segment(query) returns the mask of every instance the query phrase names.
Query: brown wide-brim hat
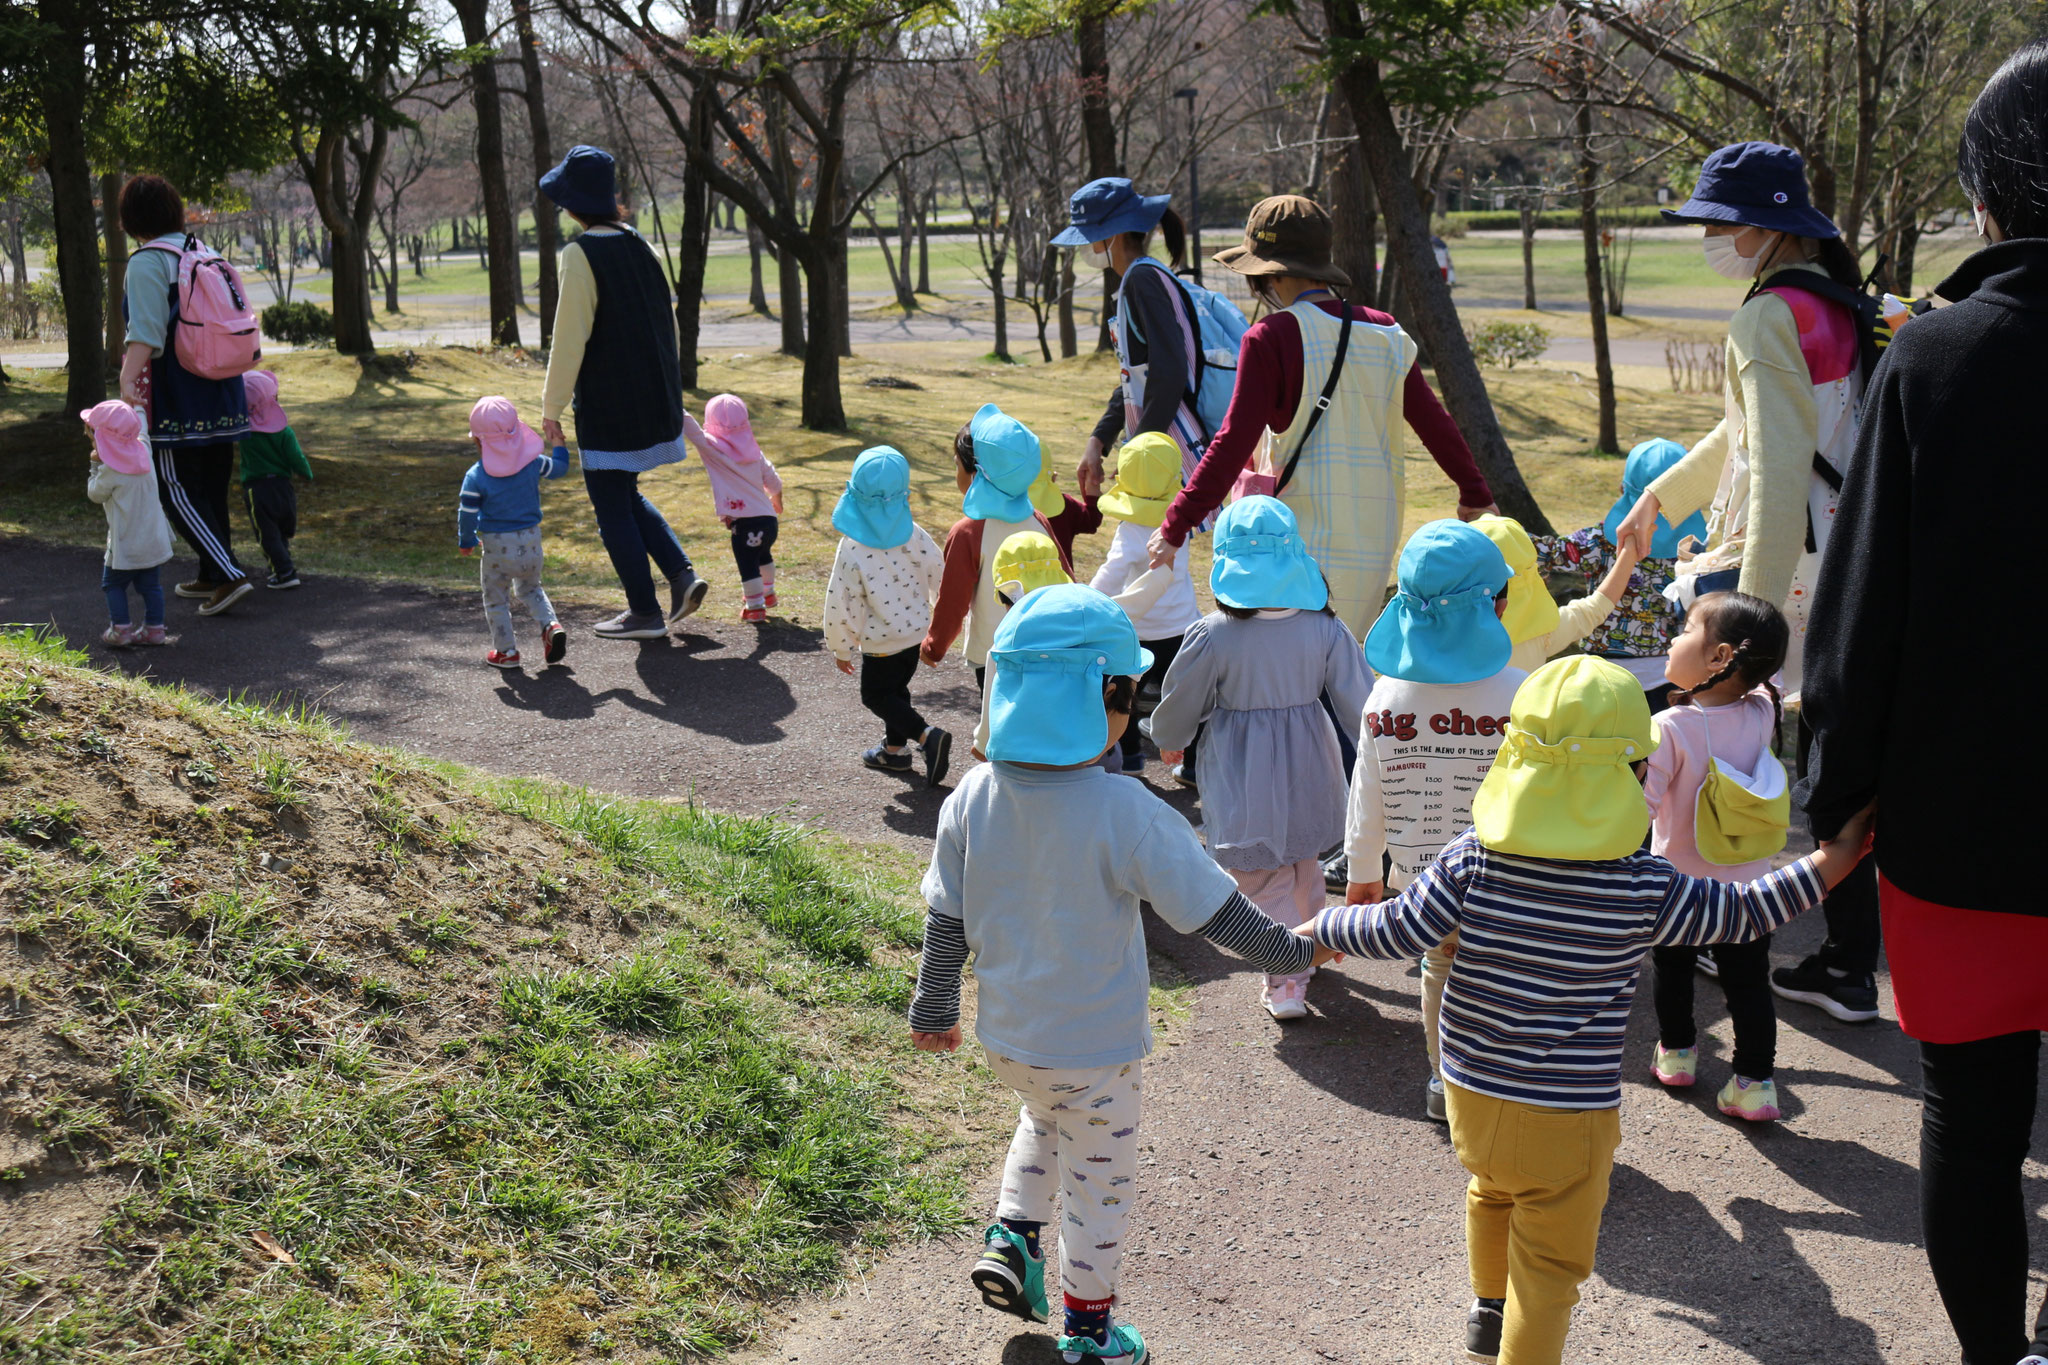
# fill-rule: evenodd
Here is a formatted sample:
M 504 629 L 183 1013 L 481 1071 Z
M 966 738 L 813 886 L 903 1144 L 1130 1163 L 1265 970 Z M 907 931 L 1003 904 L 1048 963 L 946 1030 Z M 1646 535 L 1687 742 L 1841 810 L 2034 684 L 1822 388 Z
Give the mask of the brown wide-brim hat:
M 1255 205 L 1248 216 L 1243 244 L 1215 253 L 1213 261 L 1233 271 L 1248 276 L 1288 276 L 1314 280 L 1342 287 L 1353 283 L 1347 273 L 1332 264 L 1333 228 L 1328 212 L 1309 198 L 1295 195 L 1269 197 Z

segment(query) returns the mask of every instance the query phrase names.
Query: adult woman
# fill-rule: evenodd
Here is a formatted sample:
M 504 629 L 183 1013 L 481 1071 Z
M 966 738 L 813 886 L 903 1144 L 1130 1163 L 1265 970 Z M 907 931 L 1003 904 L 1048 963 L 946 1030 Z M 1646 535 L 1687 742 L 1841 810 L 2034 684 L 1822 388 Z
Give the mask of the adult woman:
M 1467 519 L 1494 510 L 1492 496 L 1462 437 L 1421 374 L 1413 345 L 1389 316 L 1362 305 L 1347 305 L 1333 292 L 1352 283 L 1331 261 L 1332 229 L 1327 211 L 1300 196 L 1278 196 L 1253 207 L 1242 244 L 1216 254 L 1215 261 L 1248 277 L 1255 293 L 1273 310 L 1245 333 L 1230 409 L 1185 489 L 1177 496 L 1150 542 L 1152 564 L 1164 563 L 1228 494 L 1268 430 L 1274 433 L 1275 476 L 1298 454 L 1293 474 L 1276 493 L 1295 513 L 1304 540 L 1330 581 L 1332 608 L 1361 639 L 1384 603 L 1386 580 L 1398 551 L 1405 508 L 1403 416 L 1459 490 L 1459 515 Z M 1314 418 L 1334 368 L 1337 380 L 1322 418 Z
M 1851 463 L 1862 391 L 1855 317 L 1846 306 L 1799 286 L 1810 281 L 1857 289 L 1862 275 L 1833 222 L 1809 204 L 1803 159 L 1791 149 L 1762 141 L 1724 147 L 1708 156 L 1689 202 L 1664 216 L 1672 222 L 1704 225 L 1706 261 L 1720 275 L 1751 282 L 1745 301 L 1731 320 L 1726 349 L 1725 418 L 1710 434 L 1648 487 L 1620 528 L 1648 544 L 1660 511 L 1672 524 L 1711 504 L 1705 549 L 1681 566 L 1675 589 L 1685 603 L 1706 592 L 1736 589 L 1782 606 L 1793 631 L 1784 675 L 1787 701 L 1799 699 L 1812 590 L 1834 515 L 1835 493 L 1815 470 L 1824 465 L 1831 477 Z M 1812 1004 L 1845 1021 L 1869 1021 L 1879 1016 L 1874 972 L 1880 940 L 1875 868 L 1866 861 L 1824 903 L 1829 939 L 1800 965 L 1773 971 L 1773 989 L 1780 996 Z
M 1883 919 L 1900 1026 L 1921 1043 L 1925 1099 L 1921 1154 L 1922 1218 L 1930 1265 L 1968 1365 L 2004 1365 L 2048 1359 L 2048 1311 L 2027 1335 L 2028 1212 L 2020 1181 L 2034 1120 L 2041 1029 L 2048 1028 L 2048 909 L 2026 851 L 2048 818 L 2048 804 L 1986 722 L 2011 710 L 2016 666 L 1997 668 L 1997 649 L 2019 650 L 2012 597 L 2038 574 L 2038 553 L 2026 534 L 1985 534 L 1984 491 L 2010 485 L 2016 453 L 2040 449 L 2040 379 L 2048 365 L 2048 43 L 2015 53 L 1988 82 L 1965 121 L 1958 168 L 1987 247 L 1966 260 L 1936 291 L 1954 304 L 1908 321 L 1878 371 L 1816 589 L 1807 658 L 1806 707 L 1814 732 L 1806 805 L 1816 836 L 1831 837 L 1851 814 L 1876 801 Z
M 118 389 L 123 400 L 145 408 L 160 497 L 170 523 L 200 557 L 197 576 L 174 587 L 179 597 L 201 599 L 200 615 L 220 613 L 253 589 L 253 580 L 235 558 L 231 545 L 230 488 L 235 472 L 235 440 L 249 432 L 249 420 L 242 378 L 212 380 L 193 374 L 178 361 L 174 344 L 180 259 L 187 241 L 181 195 L 166 179 L 141 174 L 124 184 L 117 209 L 124 232 L 143 244 L 128 260 L 123 305 L 128 327 Z M 195 249 L 212 254 L 195 240 Z
M 573 402 L 585 484 L 608 555 L 627 597 L 627 609 L 593 628 L 607 638 L 654 639 L 697 609 L 708 590 L 664 517 L 637 488 L 641 473 L 687 459 L 677 337 L 668 282 L 650 246 L 619 219 L 613 158 L 601 149 L 578 145 L 539 180 L 540 189 L 584 229 L 561 253 L 559 299 L 543 399 L 543 432 L 552 443 L 564 444 L 561 414 Z M 651 558 L 669 582 L 669 606 L 665 618 L 647 562 Z

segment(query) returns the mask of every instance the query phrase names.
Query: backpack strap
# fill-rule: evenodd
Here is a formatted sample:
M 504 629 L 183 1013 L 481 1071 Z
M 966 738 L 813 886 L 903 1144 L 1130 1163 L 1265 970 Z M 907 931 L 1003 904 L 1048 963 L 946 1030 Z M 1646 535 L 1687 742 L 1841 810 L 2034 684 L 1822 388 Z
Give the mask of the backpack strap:
M 1354 321 L 1353 307 L 1346 303 L 1337 347 L 1325 385 L 1316 401 L 1301 435 L 1283 470 L 1275 481 L 1275 497 L 1286 487 L 1307 444 L 1330 405 L 1343 370 Z
M 1855 323 L 1859 368 L 1867 389 L 1881 354 L 1881 346 L 1876 328 L 1884 327 L 1878 300 L 1863 290 L 1844 285 L 1829 276 L 1812 270 L 1789 269 L 1777 271 L 1759 290 L 1765 292 L 1787 287 L 1831 301 L 1849 309 Z
M 1205 364 L 1204 349 L 1201 343 L 1200 318 L 1195 309 L 1193 298 L 1178 275 L 1156 258 L 1146 255 L 1133 262 L 1134 267 L 1148 262 L 1164 274 L 1180 306 L 1192 344 L 1193 362 L 1189 369 L 1185 395 L 1188 409 L 1199 425 L 1200 421 L 1198 402 Z M 1153 343 L 1138 330 L 1135 315 L 1128 320 L 1137 339 L 1147 342 L 1148 348 Z M 1205 437 L 1213 437 L 1214 433 L 1204 431 Z

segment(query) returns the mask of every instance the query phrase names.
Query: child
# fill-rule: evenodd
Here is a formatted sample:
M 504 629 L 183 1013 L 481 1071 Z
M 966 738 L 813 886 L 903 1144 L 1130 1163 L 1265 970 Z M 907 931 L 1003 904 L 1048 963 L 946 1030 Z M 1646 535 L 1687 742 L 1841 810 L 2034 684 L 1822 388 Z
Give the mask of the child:
M 1622 1046 L 1638 968 L 1652 946 L 1747 941 L 1773 930 L 1814 905 L 1858 863 L 1867 840 L 1871 814 L 1862 811 L 1815 853 L 1756 882 L 1733 884 L 1687 877 L 1641 846 L 1650 822 L 1641 777 L 1656 743 L 1644 692 L 1628 672 L 1603 660 L 1579 656 L 1552 661 L 1530 675 L 1517 692 L 1507 736 L 1474 801 L 1474 828 L 1457 837 L 1395 900 L 1326 910 L 1306 931 L 1325 949 L 1380 958 L 1406 958 L 1462 933 L 1443 1002 L 1441 1047 L 1452 1141 L 1472 1179 L 1465 1197 L 1469 1268 L 1476 1300 L 1467 1317 L 1467 1359 L 1558 1365 L 1581 1283 L 1590 1274 L 1617 1141 Z
M 1388 889 L 1402 890 L 1470 823 L 1472 798 L 1493 763 L 1523 671 L 1508 664 L 1511 642 L 1500 618 L 1513 575 L 1496 546 L 1484 533 L 1454 519 L 1423 525 L 1403 548 L 1397 571 L 1398 591 L 1367 634 L 1364 656 L 1378 676 L 1368 700 L 1351 784 L 1345 842 L 1348 904 L 1378 902 Z M 1447 1121 L 1438 1037 L 1443 992 L 1457 945 L 1456 934 L 1425 952 L 1422 965 L 1422 1015 L 1431 1074 L 1426 1083 L 1424 1113 L 1435 1122 Z
M 92 434 L 93 446 L 87 496 L 102 507 L 108 524 L 101 585 L 108 603 L 110 624 L 100 639 L 111 648 L 169 644 L 165 623 L 165 601 L 159 568 L 173 557 L 171 530 L 160 503 L 150 448 L 145 438 L 141 411 L 123 401 L 107 400 L 79 414 Z M 144 624 L 132 625 L 127 591 L 132 585 L 143 602 Z
M 684 433 L 704 461 L 718 516 L 731 533 L 731 546 L 743 589 L 742 623 L 764 623 L 767 609 L 776 605 L 772 551 L 777 538 L 782 502 L 782 485 L 779 475 L 761 451 L 751 431 L 748 411 L 743 400 L 733 394 L 720 394 L 707 401 L 702 425 L 685 413 Z
M 1092 534 L 1100 528 L 1103 518 L 1099 505 L 1099 489 L 1084 489 L 1082 499 L 1063 493 L 1055 483 L 1050 452 L 1041 448 L 1040 471 L 1026 493 L 1035 511 L 1045 519 L 1051 536 L 1063 555 L 1070 561 L 1074 542 L 1078 535 Z
M 1654 538 L 1628 578 L 1613 614 L 1595 625 L 1585 637 L 1584 652 L 1611 660 L 1637 676 L 1649 697 L 1653 713 L 1661 710 L 1672 687 L 1664 677 L 1664 660 L 1681 613 L 1664 594 L 1676 576 L 1678 548 L 1687 537 L 1705 539 L 1705 519 L 1697 511 L 1674 529 L 1660 514 Z M 1567 536 L 1534 536 L 1541 575 L 1583 579 L 1589 587 L 1610 577 L 1619 563 L 1617 533 L 1620 523 L 1649 484 L 1685 456 L 1686 448 L 1671 440 L 1653 439 L 1634 446 L 1625 463 L 1621 494 L 1602 523 L 1580 529 Z
M 941 810 L 933 857 L 922 888 L 930 911 L 909 1023 L 918 1049 L 949 1052 L 959 1046 L 961 967 L 973 949 L 978 996 L 976 1034 L 990 1068 L 1020 1098 L 1021 1117 L 1006 1160 L 1000 1202 L 971 1277 L 987 1304 L 1033 1322 L 1049 1321 L 1042 1239 L 1059 1199 L 1064 1331 L 1056 1344 L 1065 1361 L 1144 1365 L 1148 1352 L 1136 1327 L 1111 1320 L 1138 1181 L 1142 1060 L 1151 1049 L 1143 902 L 1178 931 L 1199 933 L 1271 973 L 1304 969 L 1309 948 L 1261 917 L 1207 857 L 1186 821 L 1140 783 L 1120 781 L 1094 769 L 1128 723 L 1136 677 L 1150 665 L 1127 615 L 1101 594 L 1071 583 L 1031 592 L 1006 616 L 991 642 L 991 762 L 969 772 Z
M 1115 484 L 1100 500 L 1101 509 L 1118 520 L 1107 558 L 1091 580 L 1095 588 L 1114 597 L 1148 572 L 1147 537 L 1157 528 L 1180 487 L 1181 451 L 1176 441 L 1162 433 L 1144 433 L 1127 442 L 1119 453 Z M 1202 618 L 1188 566 L 1188 549 L 1185 544 L 1174 551 L 1169 585 L 1152 607 L 1133 620 L 1143 645 L 1154 657 L 1154 665 L 1140 684 L 1139 715 L 1153 710 L 1161 685 L 1189 627 Z M 1135 725 L 1126 729 L 1121 745 L 1122 771 L 1135 775 L 1143 770 L 1142 739 Z M 1191 738 L 1176 778 L 1192 783 L 1195 743 Z
M 1502 618 L 1514 647 L 1509 662 L 1525 671 L 1533 671 L 1550 657 L 1585 638 L 1618 608 L 1640 556 L 1632 541 L 1617 548 L 1611 568 L 1596 590 L 1559 608 L 1542 577 L 1536 547 L 1527 532 L 1516 520 L 1489 514 L 1470 523 L 1494 541 L 1514 575 L 1509 584 L 1508 597 Z
M 240 476 L 251 521 L 272 570 L 265 584 L 269 589 L 292 589 L 301 586 L 289 545 L 297 530 L 297 502 L 293 476 L 313 479 L 309 463 L 278 401 L 278 383 L 273 371 L 251 371 L 243 375 L 251 429 L 239 442 Z
M 1039 439 L 1021 423 L 991 404 L 983 406 L 955 436 L 956 482 L 963 496 L 963 516 L 949 531 L 944 546 L 944 575 L 921 652 L 924 662 L 936 668 L 966 625 L 963 653 L 975 673 L 978 688 L 984 688 L 987 650 L 1005 610 L 996 597 L 992 560 L 1005 539 L 1021 530 L 1051 534 L 1051 526 L 1033 508 L 1028 491 L 1043 465 Z M 1071 559 L 1061 551 L 1062 568 L 1071 578 Z
M 1277 498 L 1252 495 L 1228 505 L 1215 522 L 1210 588 L 1219 610 L 1189 627 L 1166 677 L 1150 728 L 1169 764 L 1206 722 L 1202 795 L 1205 842 L 1218 864 L 1228 870 L 1245 896 L 1276 923 L 1291 928 L 1316 916 L 1325 892 L 1319 856 L 1344 836 L 1345 775 L 1332 711 L 1353 742 L 1372 681 L 1356 638 L 1329 607 L 1329 588 L 1300 537 L 1292 510 Z M 1276 1021 L 1303 1018 L 1309 970 L 1268 975 L 1260 1001 Z
M 1722 592 L 1700 596 L 1686 614 L 1683 631 L 1672 644 L 1666 672 L 1672 686 L 1671 707 L 1655 717 L 1658 745 L 1644 787 L 1652 818 L 1651 850 L 1690 876 L 1742 883 L 1763 876 L 1785 841 L 1791 807 L 1785 772 L 1773 753 L 1782 711 L 1772 677 L 1783 665 L 1789 645 L 1789 624 L 1776 605 L 1742 593 Z M 1734 1033 L 1733 1074 L 1716 1099 L 1722 1114 L 1764 1123 L 1782 1116 L 1773 1077 L 1776 1023 L 1770 980 L 1769 934 L 1746 943 L 1716 945 L 1710 950 L 1727 997 Z M 1699 948 L 1672 944 L 1654 949 L 1654 996 L 1660 1037 L 1652 1068 L 1660 1083 L 1677 1088 L 1692 1086 L 1698 1069 L 1692 983 Z
M 909 467 L 906 458 L 891 446 L 877 446 L 859 454 L 831 519 L 842 534 L 826 589 L 823 637 L 841 673 L 853 674 L 853 655 L 861 655 L 860 690 L 862 704 L 885 723 L 884 742 L 861 753 L 864 765 L 884 772 L 911 772 L 910 740 L 916 740 L 924 759 L 926 786 L 938 787 L 948 771 L 952 738 L 946 730 L 928 724 L 910 702 L 909 684 L 917 669 L 919 644 L 930 622 L 930 606 L 943 570 L 940 551 L 927 532 L 913 521 L 908 501 Z
M 566 653 L 566 635 L 541 584 L 543 562 L 539 481 L 560 478 L 567 472 L 570 457 L 564 446 L 544 455 L 540 435 L 519 420 L 514 403 L 502 396 L 486 396 L 474 405 L 470 418 L 471 439 L 481 458 L 465 473 L 459 501 L 458 530 L 460 551 L 467 556 L 481 543 L 480 579 L 492 643 L 485 662 L 501 669 L 517 668 L 522 663 L 512 628 L 510 596 L 521 596 L 541 627 L 545 664 L 559 663 Z

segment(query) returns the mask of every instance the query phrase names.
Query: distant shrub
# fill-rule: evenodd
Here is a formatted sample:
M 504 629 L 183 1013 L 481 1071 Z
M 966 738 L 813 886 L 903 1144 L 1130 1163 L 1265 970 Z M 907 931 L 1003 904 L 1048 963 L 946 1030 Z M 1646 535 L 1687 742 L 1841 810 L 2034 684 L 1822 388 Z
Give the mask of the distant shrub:
M 1475 359 L 1481 366 L 1512 369 L 1517 362 L 1538 360 L 1546 351 L 1550 337 L 1548 330 L 1535 322 L 1487 321 L 1467 328 L 1467 334 Z
M 308 301 L 275 302 L 262 310 L 261 331 L 266 338 L 296 346 L 322 345 L 331 342 L 333 334 L 333 320 L 330 311 Z

